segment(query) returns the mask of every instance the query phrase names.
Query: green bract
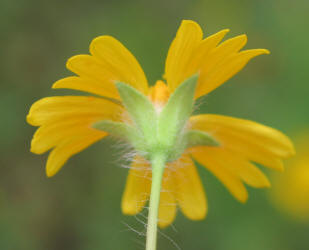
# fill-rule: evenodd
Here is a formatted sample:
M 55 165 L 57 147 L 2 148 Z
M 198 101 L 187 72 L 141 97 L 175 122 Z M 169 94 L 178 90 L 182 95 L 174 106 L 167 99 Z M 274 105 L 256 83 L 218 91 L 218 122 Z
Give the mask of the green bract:
M 194 103 L 194 95 L 198 79 L 198 75 L 193 75 L 178 87 L 171 96 L 161 112 L 157 112 L 154 106 L 148 98 L 137 90 L 127 84 L 119 82 L 116 85 L 123 104 L 129 114 L 131 120 L 126 123 L 108 121 L 108 120 L 97 122 L 93 127 L 107 132 L 112 135 L 128 141 L 141 155 L 150 160 L 157 155 L 164 155 L 167 161 L 173 161 L 180 157 L 184 150 L 189 147 L 201 145 L 206 146 L 217 146 L 218 142 L 210 135 L 204 132 L 193 130 L 187 130 L 186 126 L 193 109 Z
M 190 130 L 186 132 L 185 137 L 185 138 L 187 142 L 187 147 L 202 146 L 218 146 L 220 145 L 218 141 L 215 140 L 212 136 L 205 132 L 197 130 Z

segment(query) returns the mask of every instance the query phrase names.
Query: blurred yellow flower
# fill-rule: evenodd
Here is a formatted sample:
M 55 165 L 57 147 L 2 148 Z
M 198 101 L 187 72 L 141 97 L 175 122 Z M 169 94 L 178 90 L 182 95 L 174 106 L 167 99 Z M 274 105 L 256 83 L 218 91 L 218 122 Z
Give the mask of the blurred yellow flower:
M 83 91 L 96 95 L 96 97 L 74 96 L 63 96 L 43 98 L 32 105 L 26 120 L 32 125 L 39 126 L 32 140 L 31 151 L 39 155 L 51 149 L 46 166 L 47 176 L 53 176 L 71 156 L 79 152 L 105 137 L 108 133 L 95 129 L 92 125 L 99 121 L 108 120 L 119 122 L 128 122 L 125 108 L 115 85 L 116 81 L 128 84 L 149 98 L 159 113 L 176 89 L 188 78 L 197 73 L 199 74 L 195 95 L 195 99 L 210 93 L 242 69 L 253 57 L 270 53 L 264 49 L 241 50 L 247 42 L 246 35 L 237 36 L 220 43 L 229 30 L 223 30 L 204 39 L 200 26 L 192 21 L 183 21 L 169 49 L 166 61 L 164 78 L 167 82 L 159 81 L 153 87 L 149 87 L 144 72 L 135 58 L 119 41 L 109 36 L 96 37 L 90 44 L 90 55 L 78 55 L 68 59 L 67 68 L 79 76 L 66 77 L 54 83 L 53 88 L 65 88 Z M 177 205 L 188 218 L 195 220 L 203 219 L 207 212 L 207 203 L 205 194 L 193 160 L 197 161 L 214 174 L 226 187 L 235 198 L 241 202 L 245 202 L 248 196 L 245 184 L 258 188 L 271 186 L 268 179 L 252 162 L 255 162 L 277 170 L 283 170 L 282 159 L 294 154 L 293 145 L 285 135 L 276 130 L 251 121 L 213 114 L 202 114 L 191 117 L 183 129 L 187 131 L 200 131 L 211 136 L 218 142 L 219 146 L 194 145 L 183 150 L 182 156 L 175 160 L 168 162 L 164 172 L 159 209 L 159 225 L 163 227 L 168 226 L 175 218 Z M 140 212 L 149 198 L 151 182 L 151 169 L 149 161 L 139 154 L 133 159 L 122 201 L 122 209 L 125 214 L 135 214 Z
M 278 209 L 284 212 L 289 215 L 293 218 L 297 220 L 305 222 L 309 222 L 309 145 L 308 141 L 309 137 L 308 134 L 304 134 L 301 136 L 302 140 L 296 140 L 297 155 L 294 159 L 290 160 L 285 172 L 279 176 L 274 176 L 273 181 L 273 187 L 270 193 L 270 197 Z

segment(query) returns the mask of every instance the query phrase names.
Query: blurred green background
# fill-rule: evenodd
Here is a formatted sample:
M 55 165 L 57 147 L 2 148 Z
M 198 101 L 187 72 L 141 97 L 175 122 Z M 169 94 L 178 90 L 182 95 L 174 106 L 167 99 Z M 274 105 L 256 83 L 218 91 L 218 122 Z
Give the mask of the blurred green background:
M 305 0 L 266 0 L 166 1 L 112 1 L 92 0 L 86 1 L 0 0 L 0 87 L 0 168 L 0 250 L 95 250 L 124 249 L 129 250 L 144 249 L 144 236 L 133 231 L 131 227 L 140 232 L 144 232 L 144 216 L 128 217 L 121 214 L 120 203 L 128 169 L 121 168 L 123 164 L 121 150 L 109 139 L 104 140 L 72 158 L 54 178 L 46 179 L 44 170 L 47 154 L 40 156 L 29 153 L 30 142 L 35 129 L 25 122 L 26 115 L 32 103 L 43 97 L 53 95 L 74 94 L 74 91 L 50 90 L 51 84 L 57 80 L 71 74 L 65 67 L 66 59 L 77 54 L 88 53 L 88 45 L 94 37 L 106 34 L 116 37 L 138 58 L 151 84 L 162 77 L 167 50 L 182 19 L 190 19 L 198 21 L 207 36 L 226 27 L 232 29 L 228 37 L 246 33 L 249 39 L 246 48 L 268 48 L 272 54 L 254 59 L 243 71 L 205 98 L 200 112 L 216 113 L 254 120 L 277 128 L 293 138 L 295 134 L 309 126 L 309 81 L 308 18 L 309 2 Z M 179 212 L 174 226 L 160 232 L 158 250 L 170 249 L 215 250 L 282 250 L 309 249 L 309 224 L 293 220 L 275 208 L 268 197 L 269 191 L 249 189 L 250 200 L 244 205 L 238 203 L 213 176 L 203 169 L 198 168 L 208 195 L 209 211 L 207 219 L 199 222 L 189 221 Z

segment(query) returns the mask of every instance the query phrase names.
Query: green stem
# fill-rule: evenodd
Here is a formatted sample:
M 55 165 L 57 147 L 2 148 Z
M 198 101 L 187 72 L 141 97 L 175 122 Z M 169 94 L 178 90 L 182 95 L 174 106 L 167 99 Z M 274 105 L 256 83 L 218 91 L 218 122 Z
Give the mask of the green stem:
M 147 232 L 146 241 L 146 250 L 156 250 L 157 233 L 158 213 L 159 204 L 162 178 L 166 161 L 166 159 L 165 155 L 157 155 L 151 160 L 152 166 L 152 181 L 150 198 L 148 218 Z

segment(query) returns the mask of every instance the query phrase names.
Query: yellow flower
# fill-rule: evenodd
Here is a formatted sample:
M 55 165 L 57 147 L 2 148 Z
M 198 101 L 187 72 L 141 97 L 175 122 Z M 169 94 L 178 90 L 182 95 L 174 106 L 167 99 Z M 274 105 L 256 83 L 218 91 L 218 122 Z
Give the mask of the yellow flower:
M 280 210 L 291 216 L 293 218 L 299 221 L 305 222 L 309 222 L 309 146 L 308 141 L 309 137 L 307 133 L 301 135 L 301 139 L 296 140 L 297 155 L 294 159 L 290 161 L 284 174 L 280 176 L 276 176 L 273 180 L 274 184 L 272 189 L 270 193 L 271 194 L 270 198 L 278 208 Z
M 144 72 L 135 58 L 119 41 L 109 36 L 96 37 L 90 44 L 90 55 L 78 55 L 68 59 L 67 68 L 78 75 L 61 79 L 54 84 L 52 88 L 65 88 L 83 91 L 96 95 L 96 97 L 72 96 L 50 97 L 42 99 L 33 104 L 27 117 L 29 124 L 39 127 L 32 140 L 31 151 L 38 154 L 51 150 L 47 162 L 46 170 L 48 176 L 53 176 L 71 156 L 81 151 L 106 136 L 106 132 L 95 129 L 92 125 L 99 121 L 108 120 L 119 122 L 130 123 L 115 84 L 119 81 L 130 85 L 150 99 L 158 114 L 179 85 L 194 74 L 199 74 L 195 95 L 195 99 L 205 95 L 218 87 L 242 69 L 253 57 L 270 53 L 264 49 L 241 50 L 248 40 L 245 34 L 220 42 L 229 30 L 223 30 L 204 39 L 200 26 L 192 21 L 183 21 L 169 50 L 166 61 L 164 78 L 167 82 L 159 81 L 153 87 L 149 87 Z M 177 205 L 189 219 L 196 220 L 204 218 L 207 212 L 207 201 L 200 179 L 193 161 L 193 158 L 214 174 L 238 201 L 245 202 L 248 196 L 244 183 L 257 188 L 270 186 L 268 179 L 252 162 L 259 163 L 271 168 L 279 170 L 283 170 L 282 159 L 294 154 L 293 146 L 289 139 L 277 130 L 246 120 L 211 114 L 191 116 L 184 130 L 199 130 L 207 133 L 220 143 L 218 147 L 196 146 L 185 149 L 179 159 L 167 163 L 164 173 L 159 209 L 159 226 L 166 227 L 175 219 Z M 144 157 L 136 155 L 131 164 L 122 201 L 122 209 L 125 214 L 135 214 L 141 211 L 149 197 L 151 182 L 151 169 L 148 161 Z

